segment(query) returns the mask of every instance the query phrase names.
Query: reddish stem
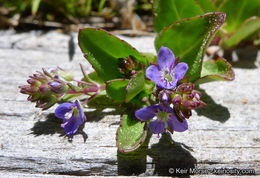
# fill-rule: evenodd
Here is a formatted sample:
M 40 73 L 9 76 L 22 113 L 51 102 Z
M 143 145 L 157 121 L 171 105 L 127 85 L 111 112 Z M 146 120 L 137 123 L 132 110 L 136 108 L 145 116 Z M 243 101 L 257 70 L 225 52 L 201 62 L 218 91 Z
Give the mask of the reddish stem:
M 75 80 L 73 81 L 75 81 L 82 84 L 90 86 L 95 86 L 97 85 L 89 83 L 82 81 L 73 79 Z

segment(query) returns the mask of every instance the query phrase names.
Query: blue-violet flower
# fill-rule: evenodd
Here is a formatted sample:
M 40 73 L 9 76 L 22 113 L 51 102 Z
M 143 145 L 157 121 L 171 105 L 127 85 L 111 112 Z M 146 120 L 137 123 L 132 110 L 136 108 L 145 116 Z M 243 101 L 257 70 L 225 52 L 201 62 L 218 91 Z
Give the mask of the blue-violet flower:
M 135 117 L 142 121 L 146 121 L 150 120 L 148 126 L 152 133 L 156 134 L 160 134 L 164 132 L 164 130 L 168 128 L 171 132 L 175 131 L 180 132 L 182 132 L 188 129 L 188 125 L 186 119 L 182 122 L 179 121 L 176 117 L 172 108 L 168 105 L 164 106 L 158 104 L 154 105 L 142 108 L 139 110 L 135 112 Z
M 64 128 L 66 135 L 72 135 L 76 133 L 80 125 L 83 124 L 86 119 L 86 117 L 81 107 L 79 102 L 76 100 L 74 104 L 72 103 L 63 103 L 55 109 L 55 116 L 61 119 L 63 119 L 63 123 L 61 126 Z
M 175 57 L 173 53 L 169 48 L 165 47 L 161 47 L 158 54 L 158 65 L 160 66 L 153 65 L 149 66 L 146 71 L 146 77 L 150 79 L 157 84 L 158 87 L 168 89 L 172 89 L 177 86 L 178 81 L 182 79 L 187 71 L 189 66 L 185 63 L 178 63 L 175 67 Z

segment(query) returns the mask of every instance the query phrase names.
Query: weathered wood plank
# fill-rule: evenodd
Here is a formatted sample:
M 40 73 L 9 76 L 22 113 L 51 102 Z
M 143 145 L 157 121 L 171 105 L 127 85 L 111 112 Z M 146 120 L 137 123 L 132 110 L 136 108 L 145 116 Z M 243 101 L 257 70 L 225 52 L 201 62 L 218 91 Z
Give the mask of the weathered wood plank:
M 73 141 L 70 143 L 60 127 L 60 121 L 53 114 L 54 107 L 49 111 L 41 112 L 26 100 L 26 96 L 19 93 L 18 85 L 25 84 L 28 75 L 44 67 L 59 65 L 66 70 L 73 72 L 76 76 L 80 76 L 78 62 L 83 63 L 88 71 L 92 70 L 85 60 L 76 44 L 76 34 L 72 34 L 75 44 L 75 54 L 71 63 L 68 52 L 70 36 L 53 32 L 45 33 L 35 32 L 15 34 L 8 31 L 1 31 L 0 36 L 0 85 L 0 176 L 5 178 L 7 172 L 11 176 L 48 176 L 44 174 L 67 175 L 83 176 L 96 175 L 104 176 L 111 175 L 168 175 L 169 168 L 199 168 L 203 169 L 224 168 L 255 169 L 260 175 L 260 101 L 260 77 L 259 59 L 255 62 L 258 68 L 252 69 L 235 69 L 236 80 L 232 82 L 219 82 L 201 85 L 201 89 L 204 94 L 204 99 L 208 104 L 208 108 L 194 112 L 189 122 L 189 131 L 182 133 L 174 133 L 172 138 L 165 134 L 159 142 L 156 136 L 152 137 L 147 153 L 137 157 L 128 156 L 129 160 L 125 160 L 117 151 L 115 140 L 115 133 L 119 123 L 119 116 L 112 112 L 86 111 L 88 120 L 81 132 L 73 137 Z M 153 37 L 123 38 L 142 52 L 155 52 L 153 48 Z

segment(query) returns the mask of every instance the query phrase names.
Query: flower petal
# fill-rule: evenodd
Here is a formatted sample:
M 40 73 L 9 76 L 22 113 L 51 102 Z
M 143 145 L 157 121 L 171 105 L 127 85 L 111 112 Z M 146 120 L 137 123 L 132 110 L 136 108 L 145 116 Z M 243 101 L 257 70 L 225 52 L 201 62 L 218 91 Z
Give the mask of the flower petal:
M 153 81 L 159 88 L 164 88 L 165 83 L 164 80 L 163 80 L 161 75 L 162 75 L 160 70 L 159 70 L 157 66 L 153 65 L 152 65 L 148 67 L 146 71 L 146 77 Z
M 68 121 L 61 125 L 64 128 L 66 135 L 72 135 L 76 133 L 80 125 L 83 124 L 84 120 L 82 122 L 82 117 L 81 119 L 79 114 L 77 118 L 73 113 L 73 115 Z
M 165 123 L 161 120 L 154 120 L 156 121 L 151 121 L 148 125 L 149 128 L 153 134 L 159 134 L 164 132 L 165 127 Z
M 184 76 L 188 69 L 188 65 L 185 63 L 178 63 L 175 67 L 173 71 L 173 72 L 175 75 L 175 79 L 177 79 L 177 81 L 181 80 Z
M 73 109 L 74 106 L 75 108 L 75 105 L 71 103 L 64 103 L 60 105 L 56 108 L 55 112 L 55 116 L 62 119 L 66 119 L 65 116 L 65 114 Z
M 169 128 L 170 126 L 170 129 L 178 132 L 183 132 L 188 129 L 188 125 L 186 119 L 185 121 L 185 118 L 183 122 L 181 122 L 178 120 L 177 119 L 175 115 L 173 113 L 173 116 L 169 118 L 167 122 Z
M 161 111 L 168 113 L 173 113 L 173 109 L 168 105 L 166 105 L 164 106 L 160 105 L 158 106 Z
M 157 60 L 158 58 L 158 63 L 160 67 L 161 70 L 166 69 L 164 68 L 170 69 L 171 67 L 172 66 L 173 66 L 175 61 L 175 57 L 173 53 L 169 48 L 162 46 L 159 51 L 158 53 Z
M 79 116 L 83 123 L 86 119 L 86 117 L 83 110 L 82 109 L 80 104 L 78 100 L 76 100 L 75 103 L 79 112 Z
M 174 81 L 168 83 L 168 81 L 165 85 L 164 83 L 164 88 L 168 89 L 172 89 L 176 87 L 177 85 L 178 80 L 174 79 L 176 80 L 172 80 Z
M 150 106 L 142 108 L 136 111 L 135 114 L 136 118 L 142 121 L 145 121 L 153 118 L 154 116 L 155 118 L 156 113 L 157 109 L 158 111 L 159 105 L 152 105 L 154 106 Z

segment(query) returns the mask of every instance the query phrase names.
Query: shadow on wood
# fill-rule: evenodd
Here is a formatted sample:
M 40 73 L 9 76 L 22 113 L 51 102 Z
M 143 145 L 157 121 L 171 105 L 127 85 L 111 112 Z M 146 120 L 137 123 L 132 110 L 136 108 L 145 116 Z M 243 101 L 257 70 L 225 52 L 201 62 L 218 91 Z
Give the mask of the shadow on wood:
M 148 137 L 143 145 L 137 150 L 131 153 L 124 154 L 118 151 L 118 156 L 117 154 L 118 162 L 118 175 L 122 175 L 127 176 L 134 175 L 151 176 L 155 175 L 164 176 L 189 176 L 190 174 L 189 170 L 192 169 L 195 168 L 197 161 L 191 154 L 190 151 L 193 151 L 189 147 L 181 143 L 174 142 L 170 134 L 165 132 L 160 139 L 159 143 L 152 145 L 149 150 L 147 146 L 152 135 L 149 133 Z M 152 158 L 152 165 L 155 169 L 151 174 L 147 169 L 147 154 Z M 182 170 L 188 170 L 186 173 L 181 172 L 181 173 L 175 171 L 176 170 Z M 174 172 L 170 171 L 173 170 L 176 172 Z
M 61 135 L 60 136 L 68 137 L 68 141 L 71 142 L 73 141 L 73 136 L 66 136 L 64 130 L 61 126 L 62 122 L 62 120 L 54 116 L 56 115 L 53 114 L 49 114 L 45 117 L 47 117 L 47 119 L 42 121 L 43 120 L 40 120 L 36 122 L 31 130 L 32 132 L 30 133 L 36 136 L 45 135 L 52 135 L 57 133 Z M 84 125 L 84 124 L 80 126 L 76 134 L 75 135 L 81 134 L 84 140 L 85 143 L 88 137 L 87 134 L 83 131 Z
M 207 106 L 205 107 L 196 109 L 197 114 L 200 116 L 202 115 L 212 120 L 218 121 L 222 123 L 226 122 L 230 117 L 230 113 L 227 107 L 223 106 L 220 104 L 215 103 L 215 101 L 202 89 L 198 89 L 202 94 L 201 100 L 207 104 Z
M 165 176 L 186 176 L 190 175 L 189 169 L 194 169 L 197 162 L 197 160 L 191 155 L 190 151 L 192 151 L 193 150 L 184 144 L 176 142 L 173 141 L 171 136 L 169 132 L 164 132 L 159 142 L 159 143 L 152 145 L 148 152 L 149 156 L 153 157 L 153 164 L 155 165 L 154 174 L 154 175 Z M 175 171 L 178 170 L 186 170 L 182 172 Z
M 255 48 L 257 47 L 247 46 L 249 47 L 241 47 L 234 50 L 234 49 L 229 50 L 225 50 L 223 55 L 225 59 L 226 59 L 230 62 L 233 67 L 238 68 L 242 68 L 253 69 L 258 67 L 255 64 L 256 58 L 257 60 L 257 54 L 259 49 Z

